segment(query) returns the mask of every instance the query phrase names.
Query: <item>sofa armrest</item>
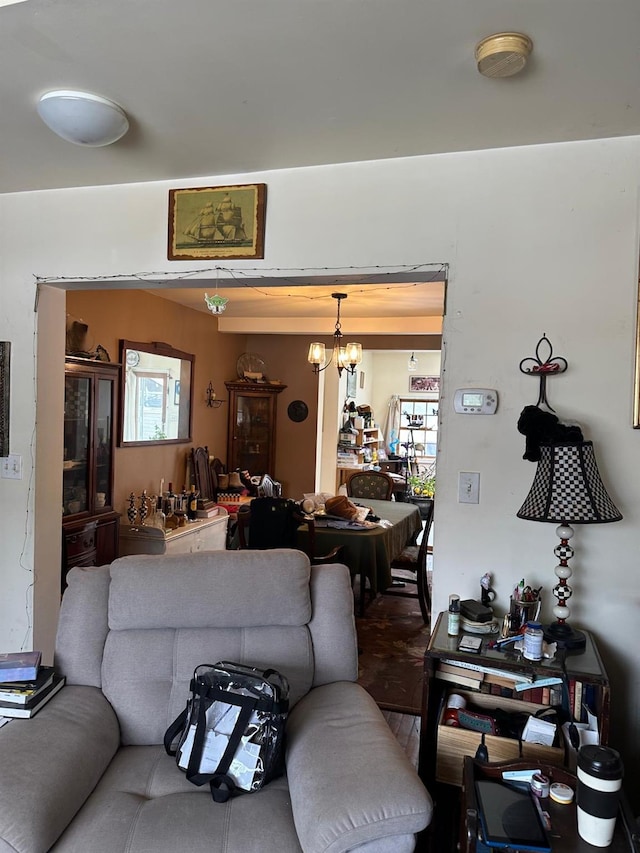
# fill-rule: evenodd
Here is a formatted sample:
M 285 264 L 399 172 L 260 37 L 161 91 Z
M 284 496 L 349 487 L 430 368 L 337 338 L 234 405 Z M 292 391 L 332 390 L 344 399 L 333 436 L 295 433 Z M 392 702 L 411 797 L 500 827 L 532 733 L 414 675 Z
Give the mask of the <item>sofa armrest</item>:
M 431 798 L 372 698 L 360 685 L 349 682 L 337 682 L 315 688 L 296 705 L 288 719 L 286 763 L 294 820 L 300 843 L 305 853 L 341 853 L 363 845 L 378 849 L 377 840 L 393 837 L 399 841 L 394 850 L 413 849 L 413 835 L 429 825 L 433 808 Z
M 31 719 L 14 719 L 0 728 L 0 851 L 15 853 L 43 853 L 49 849 L 74 817 L 96 785 L 118 749 L 120 738 L 118 722 L 113 710 L 98 688 L 85 686 L 66 686 Z

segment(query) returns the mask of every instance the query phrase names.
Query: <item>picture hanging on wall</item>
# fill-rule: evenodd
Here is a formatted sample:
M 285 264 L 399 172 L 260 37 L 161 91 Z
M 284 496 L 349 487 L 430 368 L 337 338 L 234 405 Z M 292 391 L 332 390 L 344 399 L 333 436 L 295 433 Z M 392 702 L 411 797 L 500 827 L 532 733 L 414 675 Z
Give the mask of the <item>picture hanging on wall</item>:
M 0 457 L 5 457 L 9 455 L 9 436 L 10 414 L 9 410 L 10 388 L 10 354 L 11 346 L 10 342 L 0 342 Z
M 244 185 L 182 189 L 169 190 L 168 260 L 264 258 L 266 184 L 248 184 Z
M 440 376 L 423 376 L 411 375 L 409 378 L 409 392 L 413 393 L 432 392 L 439 392 L 440 388 Z
M 347 373 L 347 396 L 355 399 L 357 387 L 357 371 L 352 373 L 350 372 Z

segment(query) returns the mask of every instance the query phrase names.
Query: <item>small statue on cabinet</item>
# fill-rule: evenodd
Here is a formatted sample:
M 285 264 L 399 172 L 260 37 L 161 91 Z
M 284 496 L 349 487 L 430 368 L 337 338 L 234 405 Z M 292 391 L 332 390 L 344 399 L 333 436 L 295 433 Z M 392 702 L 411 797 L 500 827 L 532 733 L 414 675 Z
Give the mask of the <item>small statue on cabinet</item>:
M 138 511 L 135 504 L 136 500 L 135 494 L 131 492 L 128 500 L 127 517 L 131 526 L 134 525 L 136 520 Z
M 495 592 L 491 586 L 491 574 L 487 572 L 480 578 L 481 594 L 481 602 L 485 607 L 490 607 L 496 596 Z

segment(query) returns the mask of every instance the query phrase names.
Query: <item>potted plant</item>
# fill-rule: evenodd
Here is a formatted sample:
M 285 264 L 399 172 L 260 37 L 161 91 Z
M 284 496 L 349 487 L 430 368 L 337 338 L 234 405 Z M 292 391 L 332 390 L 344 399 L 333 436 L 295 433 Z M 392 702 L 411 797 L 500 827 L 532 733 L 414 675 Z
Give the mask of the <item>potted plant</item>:
M 426 474 L 410 475 L 407 480 L 411 497 L 433 498 L 435 491 L 435 476 L 431 473 Z
M 429 504 L 433 501 L 435 490 L 435 472 L 431 466 L 427 471 L 407 476 L 407 482 L 409 493 L 406 500 L 417 505 L 423 518 L 427 518 L 430 510 Z

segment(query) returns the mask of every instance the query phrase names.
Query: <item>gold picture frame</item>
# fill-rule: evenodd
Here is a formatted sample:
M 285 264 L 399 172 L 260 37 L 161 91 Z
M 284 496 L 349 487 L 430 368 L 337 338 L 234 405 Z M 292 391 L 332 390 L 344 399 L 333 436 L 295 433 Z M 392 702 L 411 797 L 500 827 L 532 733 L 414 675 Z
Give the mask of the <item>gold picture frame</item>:
M 260 259 L 264 257 L 265 211 L 266 203 L 266 183 L 169 190 L 168 260 Z

